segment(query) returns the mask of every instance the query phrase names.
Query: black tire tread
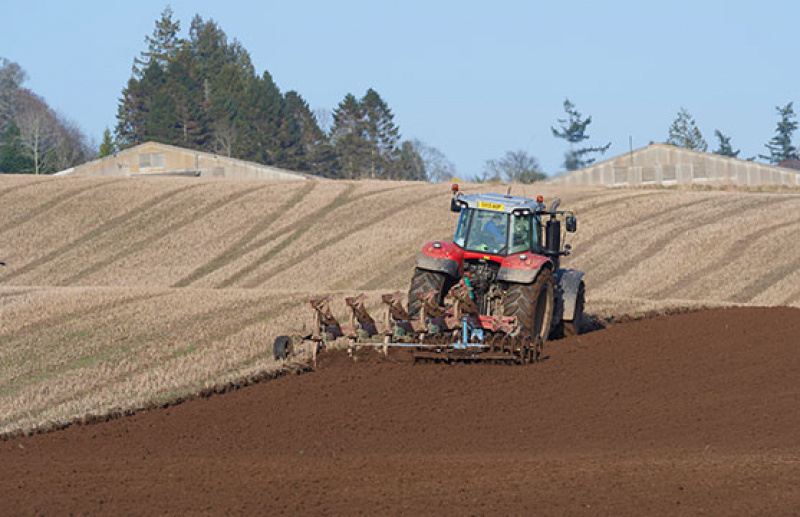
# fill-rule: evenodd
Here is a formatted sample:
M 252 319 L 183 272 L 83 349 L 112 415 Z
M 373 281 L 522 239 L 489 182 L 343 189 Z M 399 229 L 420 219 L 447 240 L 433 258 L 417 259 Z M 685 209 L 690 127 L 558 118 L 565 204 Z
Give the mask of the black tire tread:
M 550 270 L 544 269 L 537 276 L 534 282 L 529 284 L 509 284 L 506 293 L 504 308 L 504 314 L 507 316 L 516 316 L 521 330 L 521 335 L 525 336 L 529 336 L 534 339 L 533 333 L 535 329 L 533 328 L 536 311 L 536 302 L 542 289 L 554 289 L 554 282 Z M 543 339 L 546 339 L 550 332 L 549 327 L 543 334 Z M 553 323 L 550 316 L 548 326 Z
M 443 291 L 445 286 L 446 276 L 444 273 L 437 272 L 415 268 L 411 281 L 408 298 L 408 314 L 411 319 L 417 319 L 422 306 L 422 301 L 417 299 L 417 294 L 433 290 L 439 291 L 439 302 L 440 304 L 445 294 Z

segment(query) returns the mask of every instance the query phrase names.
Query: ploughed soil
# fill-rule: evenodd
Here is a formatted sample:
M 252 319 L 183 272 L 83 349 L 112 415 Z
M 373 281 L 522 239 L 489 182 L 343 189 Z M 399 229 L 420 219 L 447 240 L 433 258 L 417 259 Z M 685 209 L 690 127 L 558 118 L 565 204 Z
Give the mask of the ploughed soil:
M 413 364 L 402 353 L 384 360 L 376 354 L 361 355 L 355 363 L 343 353 L 323 356 L 317 371 L 258 384 L 244 389 L 94 425 L 74 426 L 59 432 L 0 442 L 0 514 L 202 514 L 206 513 L 301 514 L 734 515 L 800 515 L 800 310 L 789 308 L 734 308 L 676 315 L 617 324 L 607 329 L 548 344 L 546 360 L 534 366 Z

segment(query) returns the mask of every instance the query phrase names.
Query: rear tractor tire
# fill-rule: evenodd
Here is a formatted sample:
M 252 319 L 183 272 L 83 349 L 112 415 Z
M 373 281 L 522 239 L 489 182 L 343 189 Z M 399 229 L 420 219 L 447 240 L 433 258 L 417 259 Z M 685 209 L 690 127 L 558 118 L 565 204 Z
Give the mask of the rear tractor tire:
M 413 320 L 418 319 L 423 303 L 417 296 L 418 294 L 436 290 L 439 294 L 437 302 L 441 305 L 445 294 L 444 290 L 447 283 L 447 275 L 443 273 L 415 268 L 411 281 L 408 297 L 408 311 L 409 317 Z
M 509 284 L 506 293 L 504 315 L 516 317 L 522 338 L 529 337 L 533 346 L 542 345 L 546 342 L 551 330 L 555 300 L 555 286 L 551 271 L 544 268 L 537 276 L 534 282 L 529 284 Z

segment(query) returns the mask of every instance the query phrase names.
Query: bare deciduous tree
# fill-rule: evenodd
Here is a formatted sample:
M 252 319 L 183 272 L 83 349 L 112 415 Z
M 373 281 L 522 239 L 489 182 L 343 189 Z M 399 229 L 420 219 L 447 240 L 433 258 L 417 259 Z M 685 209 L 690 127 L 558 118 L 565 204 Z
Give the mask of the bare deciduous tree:
M 215 125 L 213 136 L 214 140 L 214 146 L 216 154 L 222 154 L 228 157 L 232 157 L 232 149 L 237 137 L 237 132 L 235 127 L 226 120 L 222 120 Z
M 35 174 L 47 172 L 52 165 L 56 140 L 56 118 L 44 102 L 39 98 L 32 94 L 24 99 L 17 108 L 17 112 L 14 118 L 20 130 L 20 140 L 28 156 L 33 161 Z
M 517 151 L 509 151 L 501 158 L 496 160 L 494 159 L 486 161 L 482 178 L 486 181 L 498 180 L 503 178 L 507 181 L 512 182 L 530 183 L 544 179 L 546 175 L 540 172 L 541 168 L 536 158 L 524 151 L 519 150 Z
M 429 145 L 418 139 L 412 139 L 410 142 L 413 147 L 422 160 L 424 165 L 424 171 L 430 181 L 439 182 L 443 182 L 448 181 L 457 175 L 456 166 L 437 148 Z
M 84 162 L 92 158 L 94 154 L 94 146 L 90 145 L 87 141 L 77 124 L 67 119 L 61 115 L 56 115 L 55 137 L 54 148 L 54 163 L 56 171 L 64 170 Z

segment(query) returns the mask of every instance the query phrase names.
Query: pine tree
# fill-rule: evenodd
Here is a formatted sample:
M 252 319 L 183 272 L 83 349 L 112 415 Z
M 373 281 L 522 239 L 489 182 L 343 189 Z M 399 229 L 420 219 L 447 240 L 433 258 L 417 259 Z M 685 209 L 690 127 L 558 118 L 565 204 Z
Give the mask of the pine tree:
M 144 141 L 156 141 L 168 144 L 177 144 L 180 140 L 180 129 L 175 102 L 167 84 L 167 76 L 159 64 L 152 62 L 142 76 L 141 85 L 144 90 L 150 93 L 147 100 L 147 117 L 144 124 Z
M 740 153 L 740 150 L 733 151 L 733 149 L 730 142 L 731 138 L 726 136 L 716 129 L 715 134 L 719 141 L 719 148 L 713 152 L 714 154 L 736 158 L 737 158 Z
M 246 112 L 242 114 L 238 121 L 238 125 L 245 134 L 242 138 L 251 145 L 253 159 L 262 163 L 279 166 L 287 160 L 285 148 L 286 141 L 292 138 L 293 131 L 287 127 L 282 128 L 282 124 L 285 113 L 285 104 L 283 96 L 271 75 L 265 71 L 261 77 L 251 83 L 245 98 Z
M 103 134 L 103 138 L 101 143 L 99 147 L 98 158 L 103 158 L 111 155 L 116 152 L 115 145 L 111 135 L 111 131 L 107 128 L 106 128 Z
M 331 140 L 340 158 L 340 162 L 343 170 L 343 176 L 350 179 L 366 177 L 370 173 L 367 165 L 371 156 L 370 145 L 366 138 L 365 132 L 362 121 L 362 113 L 360 104 L 354 95 L 348 93 L 333 113 L 334 122 L 331 132 Z
M 360 102 L 362 125 L 364 129 L 364 136 L 368 144 L 369 154 L 366 166 L 370 178 L 389 178 L 392 173 L 392 162 L 397 159 L 398 152 L 396 148 L 399 138 L 399 129 L 394 123 L 394 116 L 386 103 L 375 90 L 369 88 Z
M 167 87 L 174 97 L 179 125 L 181 145 L 192 149 L 205 149 L 209 136 L 208 119 L 203 94 L 202 81 L 197 77 L 196 62 L 192 54 L 190 45 L 185 43 L 181 47 L 173 60 L 169 63 L 167 71 Z
M 679 111 L 676 119 L 669 128 L 669 136 L 667 142 L 669 144 L 688 149 L 705 152 L 708 150 L 708 145 L 703 137 L 692 116 L 685 108 L 681 107 Z
M 320 127 L 308 104 L 298 92 L 290 91 L 285 96 L 285 120 L 296 125 L 299 136 L 300 149 L 296 154 L 302 156 L 302 168 L 295 169 L 329 177 L 335 177 L 337 166 L 335 153 L 327 137 Z
M 596 158 L 590 156 L 594 154 L 603 154 L 607 151 L 611 144 L 610 142 L 604 146 L 594 147 L 575 148 L 575 145 L 589 138 L 586 132 L 587 127 L 593 121 L 591 116 L 583 119 L 581 113 L 577 111 L 575 105 L 568 100 L 570 99 L 565 99 L 563 106 L 568 118 L 563 119 L 558 119 L 561 129 L 558 130 L 551 126 L 551 131 L 556 138 L 561 138 L 565 140 L 569 143 L 569 148 L 565 155 L 564 167 L 569 171 L 586 167 L 588 165 L 595 162 Z
M 778 106 L 775 108 L 780 118 L 775 131 L 775 136 L 764 146 L 770 151 L 770 155 L 759 155 L 760 158 L 767 160 L 771 163 L 776 165 L 784 161 L 795 160 L 799 159 L 797 148 L 792 145 L 793 132 L 798 128 L 798 124 L 795 118 L 795 114 L 793 110 L 793 102 L 789 102 L 786 106 L 782 107 Z
M 120 149 L 125 149 L 145 142 L 145 121 L 149 110 L 145 92 L 137 79 L 132 77 L 128 82 L 127 86 L 123 89 L 117 112 L 117 125 L 115 129 L 116 140 Z
M 133 71 L 136 78 L 141 77 L 142 73 L 154 62 L 163 68 L 161 69 L 166 69 L 168 62 L 174 58 L 182 43 L 178 35 L 180 31 L 180 21 L 172 21 L 173 11 L 168 4 L 161 13 L 161 17 L 156 23 L 152 36 L 148 36 L 144 39 L 148 46 L 148 50 L 141 53 L 141 57 L 134 59 Z

